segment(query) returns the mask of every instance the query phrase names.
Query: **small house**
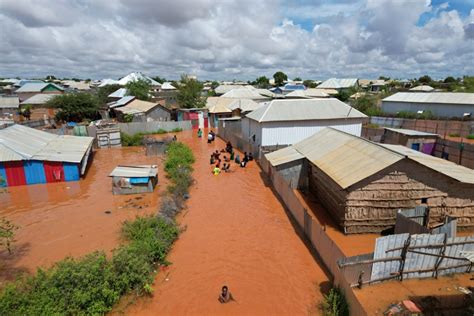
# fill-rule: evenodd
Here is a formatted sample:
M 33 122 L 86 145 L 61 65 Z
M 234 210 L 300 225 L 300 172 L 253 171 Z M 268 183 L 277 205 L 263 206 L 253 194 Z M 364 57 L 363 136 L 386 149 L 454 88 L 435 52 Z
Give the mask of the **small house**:
M 112 191 L 114 195 L 134 194 L 145 193 L 152 193 L 158 182 L 158 167 L 155 165 L 137 165 L 135 166 L 131 165 L 129 166 L 118 166 L 111 172 L 109 176 L 112 177 Z
M 182 108 L 177 110 L 177 121 L 191 121 L 192 127 L 193 129 L 204 128 L 208 128 L 208 109 L 204 108 L 196 108 L 186 109 Z
M 124 106 L 118 107 L 113 107 L 119 121 L 123 122 L 128 121 L 125 116 L 132 116 L 132 122 L 140 122 L 163 121 L 171 121 L 171 111 L 162 105 L 156 102 L 151 102 L 135 99 L 128 103 Z
M 15 120 L 18 118 L 19 108 L 19 98 L 16 96 L 6 96 L 0 95 L 0 118 L 6 118 Z
M 46 83 L 42 82 L 40 83 L 35 82 L 33 83 L 27 83 L 23 85 L 14 92 L 19 96 L 20 102 L 22 102 L 33 96 L 37 94 L 63 94 L 64 92 L 63 88 L 53 83 Z
M 436 134 L 407 129 L 385 128 L 384 133 L 382 137 L 382 143 L 397 145 L 401 145 L 426 154 L 432 155 L 436 144 L 437 138 L 440 136 Z
M 54 118 L 58 110 L 54 108 L 46 107 L 47 102 L 56 96 L 55 94 L 46 94 L 40 93 L 33 96 L 21 102 L 20 106 L 22 111 L 26 108 L 30 106 L 30 114 L 29 119 L 34 120 L 40 120 L 45 119 Z
M 358 86 L 358 79 L 356 78 L 331 78 L 318 85 L 317 88 L 320 89 L 333 89 L 338 91 L 339 92 L 346 90 L 346 91 L 351 89 L 352 88 L 357 88 Z

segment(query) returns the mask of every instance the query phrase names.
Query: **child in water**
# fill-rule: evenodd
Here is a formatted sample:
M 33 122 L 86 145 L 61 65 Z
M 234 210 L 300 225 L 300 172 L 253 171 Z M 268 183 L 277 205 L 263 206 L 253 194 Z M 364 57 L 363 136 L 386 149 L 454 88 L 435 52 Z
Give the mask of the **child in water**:
M 202 136 L 202 132 L 203 133 L 200 127 L 197 132 L 198 139 L 199 138 L 203 137 Z

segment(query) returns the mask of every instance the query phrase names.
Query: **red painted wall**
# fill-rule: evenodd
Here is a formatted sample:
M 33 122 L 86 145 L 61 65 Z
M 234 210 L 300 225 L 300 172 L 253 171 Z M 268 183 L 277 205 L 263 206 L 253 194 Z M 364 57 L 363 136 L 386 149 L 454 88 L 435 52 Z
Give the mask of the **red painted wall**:
M 26 179 L 23 167 L 23 162 L 21 161 L 12 161 L 10 162 L 5 162 L 4 164 L 5 170 L 7 177 L 7 182 L 8 186 L 13 186 L 26 185 Z
M 61 162 L 54 162 L 44 161 L 44 163 L 43 164 L 47 183 L 55 182 L 59 182 L 64 181 L 64 173 L 63 166 Z

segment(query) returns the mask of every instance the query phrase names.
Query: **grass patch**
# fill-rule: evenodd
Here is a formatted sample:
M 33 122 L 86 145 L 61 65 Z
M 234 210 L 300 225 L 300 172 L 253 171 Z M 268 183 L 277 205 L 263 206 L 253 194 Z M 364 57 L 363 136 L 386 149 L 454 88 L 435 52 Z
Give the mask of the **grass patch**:
M 458 133 L 452 133 L 448 135 L 451 137 L 460 137 L 460 134 Z
M 183 130 L 180 128 L 176 128 L 169 131 L 168 131 L 164 129 L 159 129 L 155 131 L 147 132 L 142 132 L 131 135 L 126 133 L 121 132 L 121 136 L 122 146 L 128 147 L 129 146 L 138 146 L 143 145 L 143 140 L 144 136 L 148 135 L 159 134 L 163 134 L 176 132 L 180 132 Z
M 173 217 L 182 209 L 188 189 L 192 182 L 191 174 L 194 157 L 190 148 L 180 142 L 173 142 L 168 147 L 165 169 L 171 181 L 168 194 L 163 199 L 157 216 L 138 217 L 134 220 L 124 222 L 121 229 L 121 235 L 126 242 L 114 251 L 112 256 L 109 260 L 104 252 L 95 252 L 78 259 L 66 258 L 48 269 L 39 269 L 35 275 L 25 277 L 9 284 L 0 292 L 0 315 L 73 315 L 104 314 L 110 311 L 123 295 L 133 293 L 137 295 L 152 294 L 152 284 L 158 265 L 167 265 L 166 256 L 179 234 L 179 228 Z
M 328 316 L 349 316 L 349 306 L 342 291 L 337 287 L 331 289 L 327 295 L 324 295 L 324 299 L 321 305 L 323 315 Z
M 474 139 L 474 134 L 470 134 L 465 138 L 470 139 Z

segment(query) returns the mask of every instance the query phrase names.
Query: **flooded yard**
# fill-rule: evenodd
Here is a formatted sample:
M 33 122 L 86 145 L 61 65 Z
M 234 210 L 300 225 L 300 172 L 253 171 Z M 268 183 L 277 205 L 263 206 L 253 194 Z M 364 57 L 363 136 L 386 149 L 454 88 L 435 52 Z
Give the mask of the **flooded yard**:
M 120 241 L 119 231 L 122 221 L 147 213 L 154 213 L 157 209 L 159 191 L 162 190 L 164 178 L 161 167 L 161 157 L 146 157 L 144 149 L 139 147 L 127 147 L 129 148 L 102 149 L 95 152 L 94 159 L 84 179 L 79 181 L 12 187 L 0 191 L 0 216 L 9 219 L 19 226 L 14 247 L 14 254 L 10 256 L 5 252 L 0 252 L 0 281 L 14 278 L 17 273 L 22 271 L 33 272 L 39 266 L 47 266 L 70 255 L 79 256 L 98 250 L 110 251 L 117 246 Z M 154 193 L 134 195 L 113 196 L 111 190 L 111 178 L 107 176 L 118 164 L 156 164 L 160 165 L 159 183 Z
M 191 146 L 197 159 L 193 173 L 196 183 L 191 189 L 191 197 L 187 204 L 188 208 L 178 220 L 186 229 L 175 244 L 168 258 L 173 263 L 170 267 L 158 274 L 154 287 L 154 297 L 142 299 L 123 313 L 138 315 L 260 315 L 264 314 L 281 315 L 320 314 L 315 305 L 321 300 L 321 288 L 328 288 L 328 278 L 297 234 L 282 205 L 261 176 L 260 168 L 252 161 L 245 170 L 232 163 L 233 172 L 212 176 L 209 158 L 212 151 L 224 148 L 225 144 L 219 139 L 211 145 L 186 132 L 177 137 Z M 224 285 L 228 286 L 236 301 L 225 305 L 220 304 L 217 299 L 220 289 Z

